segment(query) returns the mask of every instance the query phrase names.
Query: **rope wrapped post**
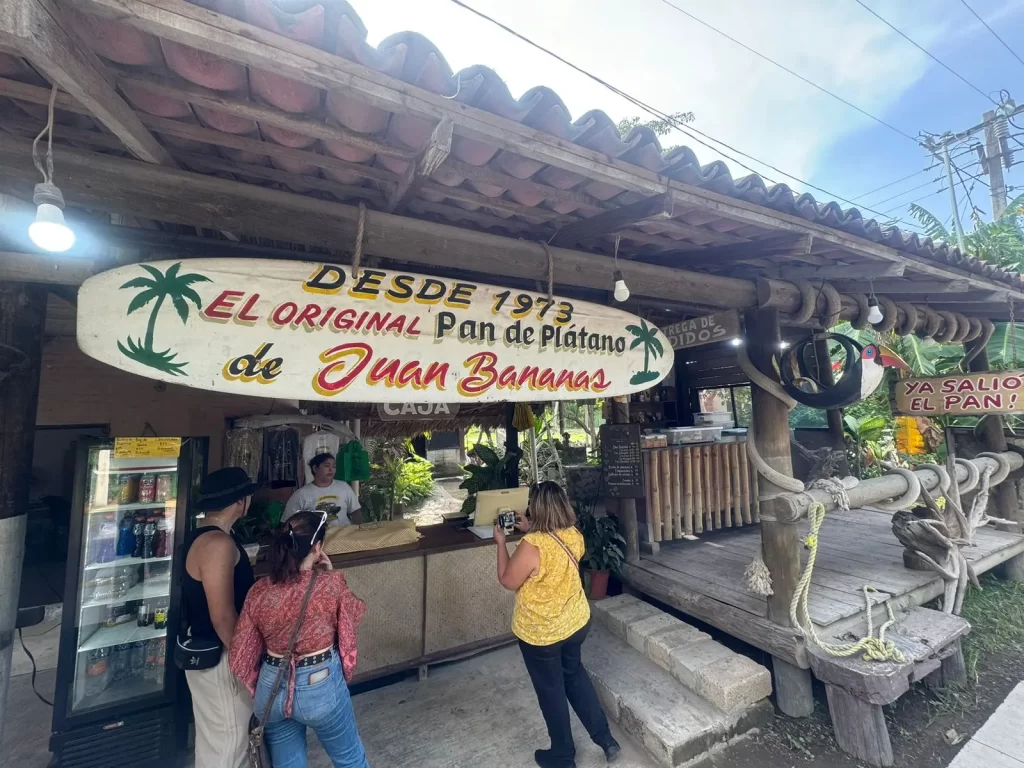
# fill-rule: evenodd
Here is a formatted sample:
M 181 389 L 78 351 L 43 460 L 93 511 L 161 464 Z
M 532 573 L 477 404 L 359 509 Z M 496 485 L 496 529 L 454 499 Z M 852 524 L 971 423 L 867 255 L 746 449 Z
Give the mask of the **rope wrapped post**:
M 784 478 L 799 484 L 793 477 L 788 416 L 790 408 L 788 403 L 755 381 L 751 385 L 752 405 L 752 421 L 748 442 L 753 444 L 752 460 L 758 455 L 772 472 L 762 474 L 759 483 L 762 551 L 764 562 L 771 576 L 772 594 L 767 598 L 769 620 L 784 626 L 791 626 L 790 608 L 801 576 L 801 557 L 802 547 L 798 527 L 793 523 L 780 521 L 775 513 L 775 500 L 782 492 L 795 490 L 795 486 L 786 487 Z M 770 378 L 773 374 L 772 357 L 780 347 L 781 335 L 777 309 L 762 309 L 749 311 L 746 316 L 746 341 L 745 352 L 754 368 Z M 814 712 L 810 670 L 799 668 L 779 658 L 773 658 L 778 707 L 790 717 L 806 717 Z
M 994 517 L 1010 521 L 1010 525 L 1000 526 L 1004 530 L 1021 531 L 1024 520 L 1024 511 L 1020 507 L 1013 483 L 1000 483 L 994 487 L 991 493 Z M 1004 431 L 1004 419 L 999 416 L 990 416 L 979 423 L 976 433 L 984 447 L 985 451 L 999 453 L 1007 451 L 1007 443 Z M 986 346 L 990 335 L 987 331 L 978 339 L 965 345 L 965 352 L 969 359 L 968 370 L 972 372 L 984 372 L 990 369 Z M 1007 561 L 1001 568 L 1002 577 L 1012 581 L 1024 582 L 1024 556 L 1017 556 Z

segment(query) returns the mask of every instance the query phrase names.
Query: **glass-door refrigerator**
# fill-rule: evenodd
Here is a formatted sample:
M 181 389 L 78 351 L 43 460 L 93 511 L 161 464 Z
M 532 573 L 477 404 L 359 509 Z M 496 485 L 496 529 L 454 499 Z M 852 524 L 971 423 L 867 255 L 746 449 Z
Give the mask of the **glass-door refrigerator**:
M 107 441 L 90 441 L 79 446 L 69 545 L 67 575 L 50 748 L 58 765 L 67 768 L 175 765 L 186 740 L 188 714 L 183 704 L 184 675 L 173 665 L 173 644 L 180 622 L 180 550 L 189 521 L 188 504 L 205 464 L 207 440 L 192 438 L 121 438 Z

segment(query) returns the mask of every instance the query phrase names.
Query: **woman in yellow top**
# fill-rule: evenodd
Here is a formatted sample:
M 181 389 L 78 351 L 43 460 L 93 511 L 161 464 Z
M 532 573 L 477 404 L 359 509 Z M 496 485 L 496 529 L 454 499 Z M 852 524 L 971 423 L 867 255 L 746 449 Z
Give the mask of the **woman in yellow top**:
M 497 545 L 497 576 L 503 587 L 516 592 L 512 631 L 517 636 L 524 661 L 534 687 L 551 742 L 551 749 L 535 751 L 535 759 L 540 768 L 575 768 L 575 749 L 571 731 L 569 705 L 573 708 L 594 742 L 604 750 L 608 763 L 619 758 L 620 747 L 611 734 L 592 682 L 581 661 L 581 647 L 590 629 L 590 608 L 583 591 L 579 570 L 579 560 L 584 554 L 584 539 L 575 526 L 575 515 L 565 491 L 557 483 L 548 481 L 535 486 L 531 491 L 529 503 L 530 521 L 519 520 L 518 527 L 526 533 L 512 557 L 508 555 L 504 530 L 496 525 L 494 535 Z

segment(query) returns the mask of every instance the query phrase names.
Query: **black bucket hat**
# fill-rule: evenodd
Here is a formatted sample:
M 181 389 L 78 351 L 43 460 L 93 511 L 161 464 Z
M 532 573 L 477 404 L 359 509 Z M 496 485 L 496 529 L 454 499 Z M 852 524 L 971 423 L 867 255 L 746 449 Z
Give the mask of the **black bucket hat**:
M 221 510 L 242 499 L 253 494 L 260 486 L 252 481 L 244 469 L 237 467 L 226 467 L 217 470 L 205 476 L 201 482 L 199 490 L 199 497 L 194 509 L 199 512 L 209 512 Z

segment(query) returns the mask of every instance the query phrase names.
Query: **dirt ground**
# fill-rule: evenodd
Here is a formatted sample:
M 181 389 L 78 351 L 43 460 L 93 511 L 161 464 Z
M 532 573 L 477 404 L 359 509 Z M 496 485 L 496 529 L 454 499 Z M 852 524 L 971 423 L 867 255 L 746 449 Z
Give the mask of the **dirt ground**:
M 984 723 L 1010 692 L 1024 677 L 1024 632 L 1020 620 L 1024 613 L 1024 586 L 986 580 L 986 591 L 969 595 L 965 611 L 974 628 L 964 645 L 971 681 L 965 686 L 934 692 L 921 685 L 912 686 L 911 691 L 885 710 L 897 768 L 945 768 L 964 744 Z M 760 734 L 705 761 L 705 766 L 740 768 L 857 768 L 863 764 L 840 751 L 834 739 L 823 685 L 815 683 L 816 708 L 813 717 L 795 720 L 779 714 L 773 725 Z

